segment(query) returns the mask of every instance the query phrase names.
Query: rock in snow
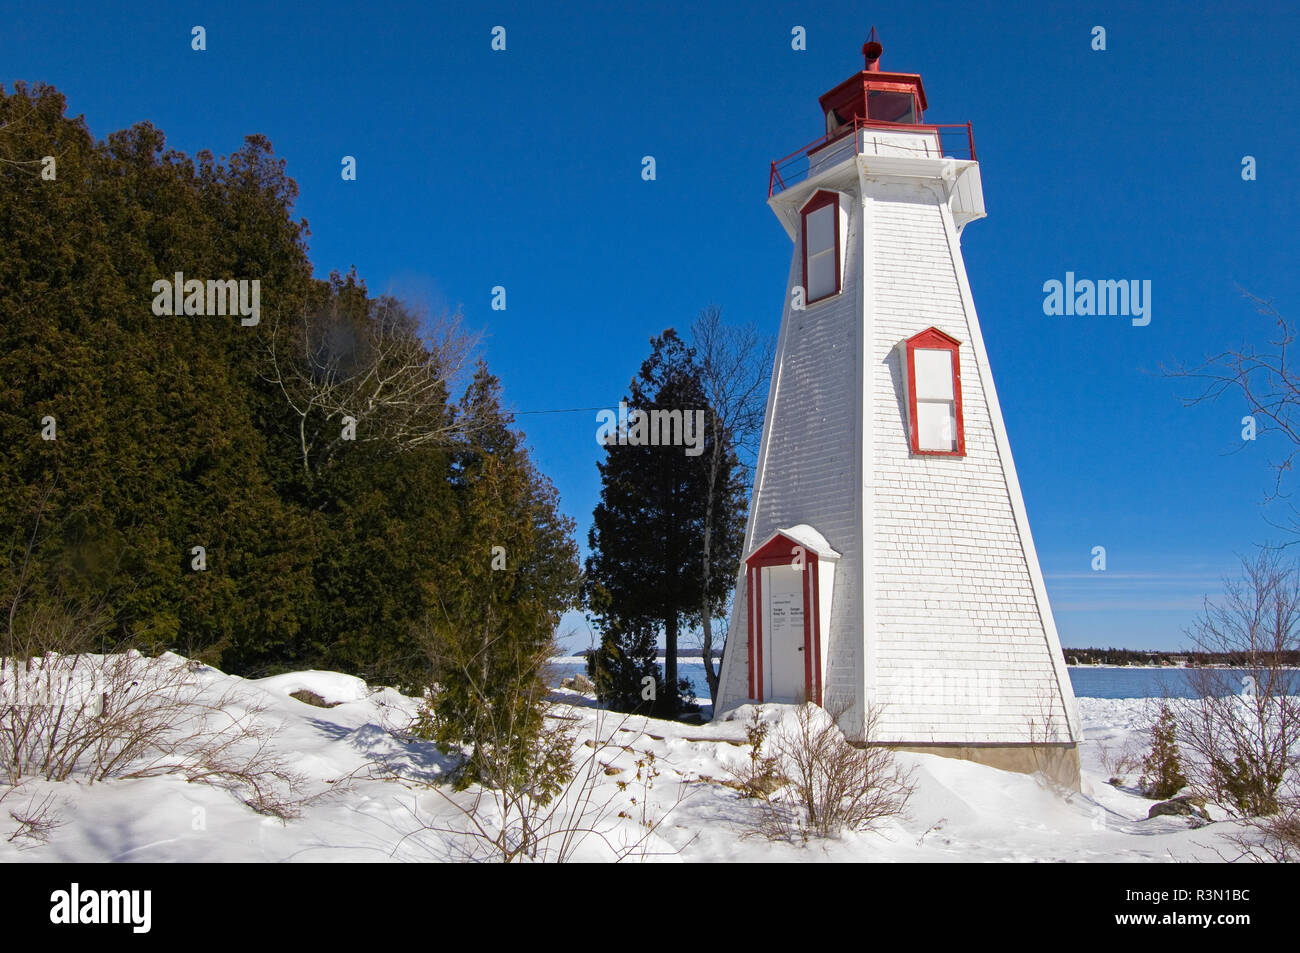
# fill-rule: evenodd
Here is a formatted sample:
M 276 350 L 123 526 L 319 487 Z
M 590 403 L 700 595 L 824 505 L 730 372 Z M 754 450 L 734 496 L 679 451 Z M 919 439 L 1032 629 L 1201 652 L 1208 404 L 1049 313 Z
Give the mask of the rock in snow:
M 567 689 L 586 694 L 595 692 L 595 685 L 586 675 L 579 673 L 561 680 L 561 687 Z
M 1205 803 L 1203 799 L 1192 795 L 1180 795 L 1168 800 L 1157 803 L 1151 806 L 1148 812 L 1148 818 L 1160 816 L 1188 816 L 1208 822 L 1210 818 L 1205 809 Z

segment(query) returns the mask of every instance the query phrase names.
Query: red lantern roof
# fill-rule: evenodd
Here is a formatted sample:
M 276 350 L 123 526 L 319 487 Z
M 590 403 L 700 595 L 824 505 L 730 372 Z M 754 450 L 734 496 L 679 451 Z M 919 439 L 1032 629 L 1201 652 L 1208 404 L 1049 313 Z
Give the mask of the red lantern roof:
M 828 135 L 841 126 L 860 120 L 920 124 L 924 111 L 928 106 L 920 74 L 882 72 L 879 68 L 879 60 L 883 47 L 873 26 L 868 40 L 863 49 L 866 67 L 820 97 L 819 101 L 826 118 Z

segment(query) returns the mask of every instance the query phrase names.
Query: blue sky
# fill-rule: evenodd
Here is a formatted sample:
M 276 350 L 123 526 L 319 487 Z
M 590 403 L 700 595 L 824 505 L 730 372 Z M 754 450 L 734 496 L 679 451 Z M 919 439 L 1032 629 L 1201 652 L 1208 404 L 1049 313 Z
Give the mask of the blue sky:
M 392 291 L 437 311 L 457 308 L 485 334 L 484 353 L 517 411 L 616 406 L 656 332 L 687 326 L 703 305 L 720 304 L 728 320 L 778 331 L 791 244 L 765 203 L 769 164 L 824 132 L 816 98 L 861 67 L 860 45 L 874 22 L 885 45 L 883 68 L 923 74 L 933 122 L 973 122 L 989 217 L 964 231 L 963 250 L 1049 591 L 1064 644 L 1177 648 L 1202 601 L 1256 544 L 1291 540 L 1269 524 L 1286 516 L 1262 505 L 1280 443 L 1242 443 L 1239 400 L 1186 409 L 1178 398 L 1190 389 L 1161 375 L 1160 366 L 1265 338 L 1269 329 L 1236 289 L 1241 285 L 1300 318 L 1300 280 L 1293 229 L 1300 193 L 1289 169 L 1300 150 L 1294 46 L 1300 15 L 1291 5 L 996 3 L 756 3 L 548 4 L 316 3 L 310 16 L 264 3 L 12 4 L 0 40 L 0 82 L 44 80 L 57 86 L 98 137 L 145 119 L 164 130 L 172 148 L 232 153 L 247 133 L 266 133 L 298 184 L 318 276 L 355 265 L 373 291 Z M 594 413 L 521 415 L 537 463 L 555 482 L 584 544 L 599 491 Z M 1152 322 L 1141 329 L 1118 317 L 1045 317 L 1042 284 L 1071 270 L 1081 277 L 1151 280 Z M 357 157 L 357 181 L 340 180 L 341 156 Z M 1107 572 L 1091 572 L 1091 549 L 1106 546 Z M 206 27 L 207 51 L 190 50 L 190 28 Z M 507 311 L 489 309 L 494 285 L 507 288 Z M 657 180 L 641 180 L 641 156 L 656 157 Z M 1258 180 L 1241 180 L 1244 155 L 1257 158 Z M 506 27 L 506 52 L 489 48 L 495 25 Z M 791 50 L 792 27 L 806 27 L 807 50 Z M 1093 26 L 1106 27 L 1107 50 L 1091 50 Z M 571 649 L 587 644 L 586 624 L 576 617 Z

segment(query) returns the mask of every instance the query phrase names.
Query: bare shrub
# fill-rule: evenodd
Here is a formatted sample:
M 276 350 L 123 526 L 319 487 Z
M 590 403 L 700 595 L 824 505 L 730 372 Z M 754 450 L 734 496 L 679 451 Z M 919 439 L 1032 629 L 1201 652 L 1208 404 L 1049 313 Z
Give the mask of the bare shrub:
M 780 726 L 772 739 L 775 774 L 789 782 L 767 795 L 759 795 L 761 808 L 756 832 L 773 840 L 806 841 L 811 838 L 833 838 L 845 831 L 868 831 L 886 818 L 902 814 L 914 788 L 911 774 L 898 767 L 893 751 L 870 740 L 877 736 L 878 715 L 869 709 L 864 734 L 868 742 L 860 746 L 850 743 L 836 724 L 845 709 L 830 712 L 810 703 L 795 708 L 794 723 Z
M 1291 863 L 1300 861 L 1300 796 L 1293 790 L 1280 804 L 1278 812 L 1271 816 L 1251 820 L 1249 832 L 1229 837 L 1242 850 L 1238 858 L 1261 862 Z
M 1280 863 L 1300 861 L 1300 782 L 1292 775 L 1285 780 L 1277 793 L 1275 811 L 1266 815 L 1241 817 L 1239 821 L 1242 826 L 1225 834 L 1223 838 L 1237 848 L 1237 854 L 1229 856 L 1222 851 L 1217 851 L 1224 860 Z
M 1144 757 L 1135 738 L 1129 737 L 1120 745 L 1114 748 L 1103 741 L 1098 743 L 1098 755 L 1100 763 L 1108 779 L 1108 783 L 1117 786 L 1122 785 L 1128 777 L 1141 771 Z
M 1275 815 L 1280 808 L 1279 791 L 1300 765 L 1300 674 L 1288 664 L 1288 657 L 1300 647 L 1300 574 L 1294 564 L 1282 562 L 1276 553 L 1265 549 L 1254 561 L 1243 560 L 1244 576 L 1240 581 L 1226 581 L 1224 598 L 1218 606 L 1206 600 L 1205 613 L 1190 632 L 1198 650 L 1228 654 L 1238 668 L 1202 667 L 1192 670 L 1189 678 L 1197 696 L 1180 709 L 1178 732 L 1189 754 L 1188 771 L 1194 791 L 1241 819 Z
M 651 798 L 660 774 L 654 754 L 634 748 L 643 733 L 637 731 L 628 742 L 618 740 L 631 716 L 626 716 L 607 731 L 605 712 L 597 713 L 591 737 L 579 743 L 574 718 L 555 705 L 547 704 L 545 727 L 534 743 L 544 750 L 568 753 L 573 766 L 552 796 L 541 795 L 504 764 L 499 772 L 493 770 L 493 752 L 508 750 L 508 744 L 489 745 L 480 750 L 480 781 L 467 798 L 436 785 L 432 788 L 452 810 L 452 822 L 430 822 L 418 818 L 421 830 L 451 835 L 448 847 L 455 859 L 469 861 L 530 862 L 564 863 L 576 859 L 579 850 L 590 841 L 597 841 L 614 861 L 642 860 L 661 852 L 652 849 L 657 831 L 685 797 L 684 784 L 667 808 L 656 807 Z M 609 762 L 621 752 L 636 753 L 634 778 L 610 782 Z M 495 776 L 499 783 L 489 786 L 484 782 Z
M 106 641 L 111 624 L 103 603 L 62 597 L 58 592 L 39 592 L 31 583 L 32 555 L 39 545 L 42 519 L 53 487 L 51 482 L 38 501 L 24 556 L 6 576 L 0 598 L 5 627 L 0 632 L 0 784 L 12 789 L 28 779 L 92 784 L 110 779 L 179 774 L 191 781 L 221 786 L 240 795 L 255 811 L 285 819 L 296 814 L 295 796 L 301 781 L 270 748 L 274 730 L 261 719 L 266 708 L 233 687 L 213 698 L 196 679 L 202 666 L 171 654 L 150 659 L 133 650 L 93 654 L 93 648 Z M 50 830 L 39 821 L 48 811 L 27 815 L 20 823 L 29 834 Z
M 12 807 L 6 809 L 7 815 L 17 825 L 5 838 L 7 843 L 14 843 L 20 840 L 30 841 L 19 849 L 34 847 L 48 842 L 52 832 L 64 823 L 55 808 L 53 792 L 42 793 L 32 793 L 25 804 L 14 802 Z M 0 805 L 17 794 L 21 788 L 10 786 L 0 789 Z
M 301 781 L 271 749 L 275 730 L 261 719 L 266 707 L 233 688 L 212 697 L 196 681 L 198 666 L 172 654 L 152 659 L 132 651 L 103 656 L 84 654 L 65 656 L 52 653 L 20 662 L 0 659 L 0 782 L 13 786 L 30 777 L 57 782 L 73 780 L 91 784 L 108 780 L 178 774 L 190 781 L 217 785 L 238 794 L 254 811 L 285 819 L 296 815 L 295 795 Z
M 1062 775 L 1062 745 L 1071 739 L 1068 714 L 1063 706 L 1061 697 L 1052 689 L 1040 686 L 1037 692 L 1035 715 L 1026 722 L 1025 731 L 1035 775 L 1042 784 L 1059 796 L 1069 799 L 1078 789 L 1065 781 Z
M 1186 770 L 1193 792 L 1218 805 L 1245 827 L 1227 838 L 1240 848 L 1236 859 L 1273 860 L 1300 858 L 1300 717 L 1300 673 L 1289 663 L 1300 646 L 1300 569 L 1292 562 L 1284 562 L 1277 551 L 1265 549 L 1253 560 L 1243 559 L 1243 578 L 1225 581 L 1225 594 L 1217 605 L 1206 600 L 1204 614 L 1189 633 L 1198 650 L 1225 654 L 1234 663 L 1232 668 L 1204 666 L 1191 671 L 1189 678 L 1196 696 L 1177 705 L 1177 728 L 1185 753 Z

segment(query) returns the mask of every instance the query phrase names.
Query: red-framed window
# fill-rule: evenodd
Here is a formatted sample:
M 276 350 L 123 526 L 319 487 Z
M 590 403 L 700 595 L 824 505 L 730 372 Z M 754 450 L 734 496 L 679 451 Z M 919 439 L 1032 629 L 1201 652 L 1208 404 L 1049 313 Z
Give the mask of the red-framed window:
M 965 456 L 959 342 L 954 338 L 932 327 L 906 340 L 905 347 L 907 367 L 910 449 L 913 454 Z
M 815 193 L 801 210 L 801 233 L 803 253 L 803 284 L 807 303 L 811 304 L 840 293 L 842 282 L 840 252 L 840 227 L 839 196 L 834 192 L 822 190 Z

